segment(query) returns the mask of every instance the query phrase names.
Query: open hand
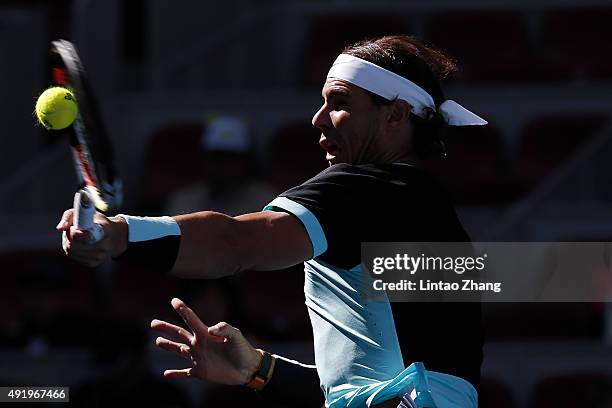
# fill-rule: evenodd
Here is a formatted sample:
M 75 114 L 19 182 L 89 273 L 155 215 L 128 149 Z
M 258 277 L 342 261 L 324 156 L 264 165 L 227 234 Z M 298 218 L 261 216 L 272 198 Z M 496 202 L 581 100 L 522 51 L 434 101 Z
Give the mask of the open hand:
M 191 367 L 182 369 L 169 369 L 164 371 L 164 376 L 168 378 L 183 378 L 194 377 L 216 383 L 230 385 L 243 385 L 249 382 L 257 370 L 263 355 L 262 351 L 254 348 L 246 339 L 239 330 L 224 322 L 218 323 L 210 327 L 206 326 L 192 310 L 180 299 L 174 298 L 171 302 L 172 306 L 187 324 L 189 330 L 164 321 L 156 320 L 151 321 L 151 328 L 162 332 L 171 338 L 161 337 L 156 338 L 156 345 L 163 349 L 174 353 L 184 358 L 190 362 Z

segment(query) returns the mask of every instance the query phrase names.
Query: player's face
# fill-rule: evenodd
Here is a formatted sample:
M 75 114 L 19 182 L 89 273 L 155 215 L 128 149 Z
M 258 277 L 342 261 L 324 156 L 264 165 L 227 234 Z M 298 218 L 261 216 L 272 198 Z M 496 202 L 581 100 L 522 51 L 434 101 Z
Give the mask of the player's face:
M 383 111 L 374 104 L 369 94 L 363 89 L 342 80 L 328 79 L 323 87 L 322 94 L 324 101 L 322 106 L 312 119 L 312 125 L 321 130 L 320 145 L 327 153 L 325 158 L 332 164 L 341 163 L 360 164 L 376 162 L 378 157 L 377 146 L 377 137 L 381 131 L 381 127 Z

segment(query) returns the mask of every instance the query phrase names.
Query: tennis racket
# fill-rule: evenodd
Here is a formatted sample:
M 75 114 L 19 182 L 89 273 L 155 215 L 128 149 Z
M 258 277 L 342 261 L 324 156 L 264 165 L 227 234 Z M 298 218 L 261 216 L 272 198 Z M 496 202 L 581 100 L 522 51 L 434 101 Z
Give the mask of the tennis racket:
M 73 225 L 80 230 L 89 232 L 91 241 L 96 242 L 103 238 L 103 231 L 101 226 L 94 222 L 94 218 L 96 210 L 89 193 L 86 189 L 81 189 L 75 193 L 73 205 L 74 210 L 73 217 Z
M 57 132 L 63 132 L 71 147 L 72 155 L 79 184 L 77 195 L 83 196 L 82 191 L 86 192 L 91 203 L 98 210 L 108 215 L 117 211 L 122 203 L 122 184 L 117 174 L 110 140 L 90 88 L 83 65 L 75 47 L 71 42 L 64 40 L 58 40 L 51 43 L 51 57 L 50 64 L 52 81 L 54 85 L 61 86 L 71 89 L 76 99 L 79 108 L 77 117 L 71 126 Z M 82 203 L 83 199 L 77 200 L 75 196 L 75 203 Z M 79 210 L 75 207 L 75 214 Z
M 69 142 L 79 186 L 74 198 L 74 225 L 79 229 L 89 231 L 93 242 L 102 238 L 101 227 L 93 222 L 96 209 L 108 215 L 118 210 L 122 203 L 122 184 L 116 173 L 111 143 L 98 110 L 86 76 L 86 72 L 75 47 L 70 41 L 58 40 L 51 43 L 51 54 L 50 65 L 53 84 L 71 89 L 76 99 L 79 108 L 77 117 L 72 125 L 61 131 Z

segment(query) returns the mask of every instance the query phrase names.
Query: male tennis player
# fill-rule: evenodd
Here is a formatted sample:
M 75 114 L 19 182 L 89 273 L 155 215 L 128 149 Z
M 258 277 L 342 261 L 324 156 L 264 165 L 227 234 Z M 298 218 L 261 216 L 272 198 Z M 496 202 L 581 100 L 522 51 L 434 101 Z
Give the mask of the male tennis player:
M 439 51 L 408 36 L 392 36 L 358 43 L 345 49 L 331 67 L 322 91 L 324 103 L 311 121 L 322 133 L 319 141 L 331 166 L 306 182 L 281 194 L 260 212 L 233 217 L 208 211 L 172 217 L 138 217 L 122 215 L 110 219 L 97 214 L 97 220 L 103 227 L 105 238 L 96 244 L 89 243 L 87 234 L 72 227 L 72 210 L 66 211 L 58 227 L 66 234 L 65 251 L 71 257 L 93 267 L 111 257 L 140 262 L 190 278 L 214 278 L 245 270 L 279 269 L 304 261 L 306 302 L 313 327 L 316 366 L 327 407 L 361 407 L 382 404 L 398 406 L 476 407 L 482 350 L 479 304 L 365 302 L 361 296 L 360 242 L 395 241 L 406 242 L 469 241 L 444 190 L 418 166 L 421 155 L 439 142 L 439 126 L 484 125 L 486 121 L 444 96 L 438 81 L 455 69 L 453 63 Z M 230 384 L 248 383 L 256 388 L 266 383 L 276 360 L 265 353 L 255 354 L 236 330 L 223 323 L 207 329 L 178 299 L 172 303 L 190 325 L 193 334 L 163 322 L 152 322 L 155 327 L 177 335 L 178 342 L 159 340 L 160 345 L 194 361 L 188 370 L 166 372 L 170 376 L 196 376 Z

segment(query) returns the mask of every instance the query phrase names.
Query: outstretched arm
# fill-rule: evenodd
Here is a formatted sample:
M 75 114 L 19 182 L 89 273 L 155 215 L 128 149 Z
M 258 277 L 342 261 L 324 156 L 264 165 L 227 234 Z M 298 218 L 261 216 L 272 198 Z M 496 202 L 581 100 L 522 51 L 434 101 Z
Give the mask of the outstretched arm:
M 79 231 L 72 225 L 73 217 L 72 210 L 66 210 L 57 228 L 64 236 L 63 248 L 67 255 L 88 266 L 97 266 L 112 257 L 130 258 L 139 262 L 148 262 L 150 266 L 165 267 L 178 277 L 213 278 L 230 275 L 239 271 L 248 269 L 261 270 L 279 269 L 299 263 L 312 257 L 313 250 L 306 230 L 299 220 L 292 215 L 284 212 L 265 211 L 232 217 L 219 213 L 207 211 L 173 217 L 165 217 L 164 221 L 174 229 L 172 234 L 165 235 L 155 226 L 156 218 L 134 220 L 128 224 L 122 216 L 109 218 L 97 212 L 95 221 L 103 227 L 104 238 L 100 241 L 92 243 L 87 232 Z M 147 238 L 149 222 L 155 231 Z
M 284 212 L 265 211 L 233 217 L 218 213 L 208 211 L 174 217 L 181 230 L 181 242 L 173 272 L 182 277 L 217 277 L 229 275 L 244 270 L 272 270 L 285 268 L 307 260 L 312 256 L 312 248 L 306 231 L 299 220 L 292 215 Z

